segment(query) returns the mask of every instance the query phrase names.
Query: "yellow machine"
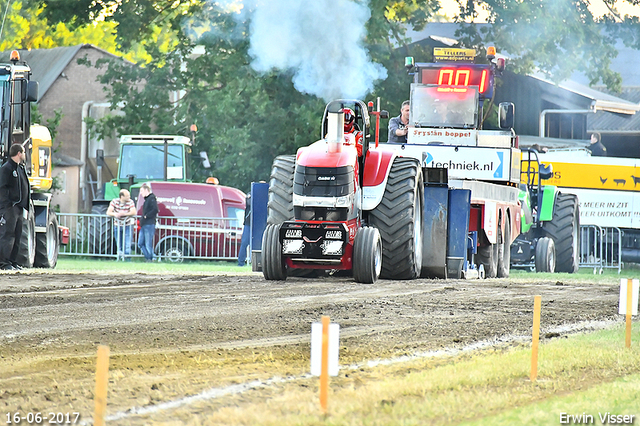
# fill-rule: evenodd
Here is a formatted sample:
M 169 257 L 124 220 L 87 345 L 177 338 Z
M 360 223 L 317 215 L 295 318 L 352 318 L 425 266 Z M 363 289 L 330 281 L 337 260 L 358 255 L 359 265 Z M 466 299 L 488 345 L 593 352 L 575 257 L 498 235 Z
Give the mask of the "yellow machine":
M 12 51 L 9 63 L 0 64 L 0 98 L 1 102 L 0 139 L 0 163 L 4 164 L 8 159 L 10 146 L 18 143 L 24 146 L 27 157 L 26 168 L 32 190 L 32 194 L 28 217 L 24 222 L 24 226 L 18 263 L 25 267 L 39 267 L 54 268 L 57 262 L 60 241 L 68 239 L 68 228 L 59 227 L 55 212 L 51 206 L 51 193 L 46 192 L 52 188 L 51 161 L 52 142 L 49 130 L 45 127 L 31 123 L 30 103 L 36 101 L 38 96 L 38 82 L 30 80 L 31 70 L 27 63 L 21 62 L 17 51 Z

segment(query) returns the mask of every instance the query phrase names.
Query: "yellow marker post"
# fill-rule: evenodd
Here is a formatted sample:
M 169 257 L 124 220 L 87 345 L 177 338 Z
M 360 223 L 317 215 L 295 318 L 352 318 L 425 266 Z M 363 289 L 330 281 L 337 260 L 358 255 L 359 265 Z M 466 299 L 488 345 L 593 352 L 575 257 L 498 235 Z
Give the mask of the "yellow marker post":
M 329 364 L 329 334 L 330 318 L 327 316 L 322 316 L 322 337 L 321 360 L 320 385 L 320 402 L 321 408 L 324 414 L 327 415 L 328 397 Z
M 631 341 L 632 319 L 632 306 L 633 292 L 632 294 L 633 284 L 632 279 L 627 279 L 627 289 L 626 312 L 626 331 L 625 346 L 629 349 L 631 346 Z
M 97 353 L 96 380 L 95 397 L 94 426 L 103 426 L 105 423 L 106 406 L 107 398 L 108 374 L 109 354 L 109 347 L 107 346 L 99 345 Z
M 534 297 L 534 310 L 533 323 L 532 346 L 532 351 L 531 368 L 530 381 L 535 382 L 537 378 L 538 356 L 539 337 L 540 329 L 541 301 L 541 296 L 538 295 Z

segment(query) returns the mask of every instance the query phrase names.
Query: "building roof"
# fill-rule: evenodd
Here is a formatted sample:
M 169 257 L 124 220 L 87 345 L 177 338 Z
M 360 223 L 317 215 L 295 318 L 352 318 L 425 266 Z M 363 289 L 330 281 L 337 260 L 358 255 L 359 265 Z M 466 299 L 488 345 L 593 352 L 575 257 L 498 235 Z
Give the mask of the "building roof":
M 91 44 L 83 44 L 79 45 L 66 47 L 59 47 L 48 49 L 38 49 L 26 50 L 18 49 L 21 57 L 21 61 L 25 61 L 31 67 L 32 73 L 32 79 L 39 82 L 39 91 L 38 102 L 42 98 L 68 65 L 76 56 L 79 51 L 84 48 L 91 48 L 99 50 L 110 56 L 115 58 L 116 56 L 98 47 Z M 10 51 L 0 52 L 0 62 L 9 62 Z
M 557 84 L 558 87 L 583 97 L 591 101 L 591 109 L 597 112 L 604 111 L 621 114 L 627 114 L 632 115 L 640 110 L 640 104 L 606 93 L 570 80 L 565 81 Z M 552 84 L 556 84 L 543 77 L 541 73 L 535 73 L 529 76 L 529 77 Z
M 589 131 L 624 133 L 640 133 L 640 114 L 636 114 L 631 116 L 624 114 L 617 114 L 606 112 L 597 112 L 599 113 L 587 115 L 587 127 Z M 621 98 L 633 103 L 640 103 L 640 87 L 624 87 L 618 96 Z M 606 88 L 601 88 L 602 91 L 606 91 Z

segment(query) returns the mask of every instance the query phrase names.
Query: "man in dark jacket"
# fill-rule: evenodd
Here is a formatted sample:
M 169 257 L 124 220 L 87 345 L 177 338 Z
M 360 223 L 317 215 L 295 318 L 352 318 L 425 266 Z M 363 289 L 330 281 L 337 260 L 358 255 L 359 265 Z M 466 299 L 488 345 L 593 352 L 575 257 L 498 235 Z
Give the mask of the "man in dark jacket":
M 158 213 L 158 208 L 156 196 L 152 193 L 150 185 L 145 182 L 140 189 L 139 196 L 144 197 L 144 202 L 140 219 L 140 224 L 141 228 L 139 236 L 138 245 L 145 258 L 146 262 L 150 262 L 154 261 L 154 253 L 153 240 L 155 232 L 155 226 Z
M 601 141 L 601 136 L 599 132 L 594 132 L 591 136 L 591 142 L 588 148 L 591 152 L 591 156 L 607 156 L 607 149 Z
M 24 165 L 25 157 L 24 148 L 19 144 L 15 144 L 10 147 L 9 154 L 10 158 L 0 169 L 0 270 L 16 270 L 23 269 L 16 262 L 19 251 L 23 225 L 23 218 L 27 216 L 30 196 L 30 186 Z

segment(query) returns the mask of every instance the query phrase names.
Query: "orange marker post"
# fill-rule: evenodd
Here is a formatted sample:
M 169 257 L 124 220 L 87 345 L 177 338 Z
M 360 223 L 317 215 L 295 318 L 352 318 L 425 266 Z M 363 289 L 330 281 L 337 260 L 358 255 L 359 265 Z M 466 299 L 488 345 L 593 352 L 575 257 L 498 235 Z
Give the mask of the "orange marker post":
M 532 351 L 531 368 L 530 381 L 535 382 L 537 378 L 538 356 L 539 337 L 540 329 L 541 300 L 541 296 L 538 295 L 534 297 L 534 310 L 533 323 L 532 346 Z
M 320 388 L 320 402 L 321 408 L 324 414 L 327 415 L 328 397 L 329 365 L 329 334 L 330 318 L 327 316 L 322 316 L 322 336 L 321 359 Z
M 632 294 L 633 284 L 632 279 L 627 279 L 627 289 L 626 312 L 626 333 L 625 344 L 626 348 L 631 348 L 631 341 L 632 319 L 632 304 L 633 292 Z
M 97 357 L 96 376 L 95 399 L 94 426 L 104 426 L 105 422 L 107 395 L 108 375 L 109 353 L 109 347 L 101 345 L 98 348 Z

